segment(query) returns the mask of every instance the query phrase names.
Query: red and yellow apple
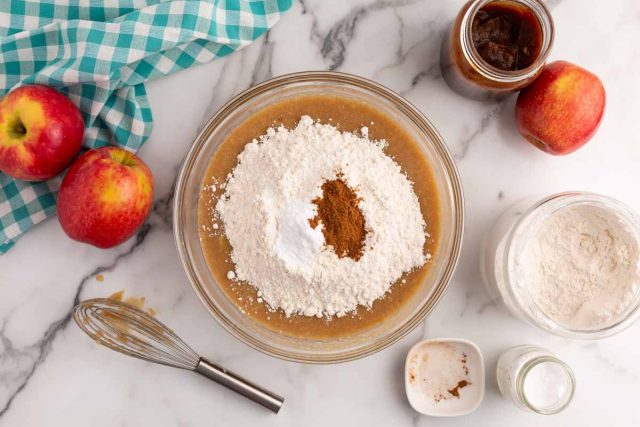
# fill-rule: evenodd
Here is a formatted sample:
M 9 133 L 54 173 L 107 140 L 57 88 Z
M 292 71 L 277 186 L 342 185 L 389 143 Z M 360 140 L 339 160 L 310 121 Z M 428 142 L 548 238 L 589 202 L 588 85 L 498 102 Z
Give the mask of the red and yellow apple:
M 63 229 L 68 236 L 75 240 L 101 248 L 108 248 L 116 246 L 129 239 L 145 221 L 151 208 L 153 197 L 153 178 L 150 170 L 146 164 L 131 152 L 117 147 L 103 147 L 86 152 L 73 163 L 62 182 L 58 197 L 58 218 Z
M 0 171 L 17 179 L 28 181 L 41 181 L 53 178 L 65 170 L 80 151 L 84 133 L 84 121 L 78 108 L 65 96 L 51 87 L 36 85 L 18 87 L 0 100 Z
M 604 86 L 597 76 L 583 68 L 565 61 L 557 61 L 547 65 L 535 81 L 520 92 L 516 105 L 516 120 L 519 132 L 536 147 L 546 152 L 556 155 L 569 154 L 584 145 L 595 133 L 603 117 L 606 97 Z

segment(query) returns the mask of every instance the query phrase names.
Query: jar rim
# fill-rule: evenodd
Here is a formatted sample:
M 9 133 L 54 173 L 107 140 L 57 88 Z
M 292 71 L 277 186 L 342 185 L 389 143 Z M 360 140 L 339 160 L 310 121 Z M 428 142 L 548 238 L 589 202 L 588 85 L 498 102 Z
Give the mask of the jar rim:
M 566 363 L 554 356 L 548 355 L 533 358 L 524 364 L 517 374 L 516 383 L 516 391 L 518 397 L 527 408 L 539 414 L 546 415 L 552 415 L 560 412 L 568 406 L 572 400 L 575 393 L 576 383 L 575 375 L 570 367 Z M 560 403 L 547 409 L 538 408 L 530 402 L 526 395 L 524 388 L 524 384 L 527 376 L 534 367 L 543 363 L 553 363 L 558 365 L 563 368 L 569 379 L 570 386 L 569 393 L 564 397 L 564 401 L 560 400 Z
M 640 291 L 637 292 L 633 299 L 625 309 L 613 322 L 605 326 L 592 329 L 577 329 L 564 325 L 545 314 L 535 302 L 526 287 L 519 292 L 514 291 L 516 279 L 516 266 L 519 252 L 532 231 L 551 215 L 559 210 L 572 206 L 588 203 L 612 210 L 627 222 L 640 242 L 640 216 L 624 203 L 610 197 L 590 192 L 573 191 L 553 194 L 538 201 L 522 213 L 507 235 L 503 262 L 506 268 L 503 269 L 504 279 L 509 286 L 505 287 L 522 314 L 533 324 L 555 334 L 574 338 L 589 339 L 597 339 L 612 335 L 619 332 L 632 324 L 635 319 L 640 315 Z
M 476 14 L 484 5 L 501 0 L 475 0 L 466 11 L 461 22 L 460 40 L 462 51 L 470 65 L 483 77 L 498 82 L 515 82 L 527 79 L 536 74 L 539 70 L 545 64 L 553 45 L 555 30 L 552 16 L 548 8 L 542 0 L 505 0 L 527 7 L 534 13 L 540 24 L 543 38 L 542 47 L 537 58 L 529 67 L 519 70 L 510 71 L 502 70 L 491 65 L 482 58 L 473 44 L 472 29 L 473 20 Z

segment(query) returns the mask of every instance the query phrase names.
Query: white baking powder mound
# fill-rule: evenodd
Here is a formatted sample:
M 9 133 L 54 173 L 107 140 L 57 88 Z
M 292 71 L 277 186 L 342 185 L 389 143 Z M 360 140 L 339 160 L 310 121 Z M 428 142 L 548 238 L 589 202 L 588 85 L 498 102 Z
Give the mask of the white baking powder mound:
M 404 273 L 424 265 L 425 223 L 412 184 L 395 161 L 384 153 L 385 141 L 370 141 L 364 128 L 361 134 L 341 132 L 331 125 L 315 123 L 310 117 L 304 115 L 294 129 L 272 128 L 262 137 L 246 145 L 224 187 L 224 193 L 216 205 L 216 212 L 232 247 L 231 258 L 235 265 L 235 279 L 249 283 L 258 290 L 258 296 L 273 309 L 282 309 L 287 315 L 298 314 L 309 316 L 341 316 L 361 306 L 370 307 L 375 300 L 385 295 L 393 283 Z M 357 262 L 347 257 L 339 258 L 330 246 L 325 245 L 321 227 L 312 229 L 308 221 L 318 213 L 312 201 L 322 195 L 321 185 L 326 181 L 335 179 L 339 174 L 348 186 L 355 190 L 360 199 L 359 207 L 365 219 L 367 232 L 364 253 Z

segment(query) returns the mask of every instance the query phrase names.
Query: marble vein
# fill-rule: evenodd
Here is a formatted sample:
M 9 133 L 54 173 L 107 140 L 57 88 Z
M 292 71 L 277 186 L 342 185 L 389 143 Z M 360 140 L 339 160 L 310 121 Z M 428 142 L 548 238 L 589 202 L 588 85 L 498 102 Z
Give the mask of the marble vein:
M 475 140 L 485 133 L 491 124 L 495 122 L 498 117 L 499 117 L 505 106 L 505 101 L 500 101 L 493 106 L 487 113 L 483 115 L 477 126 L 470 131 L 466 137 L 462 138 L 459 145 L 460 149 L 454 153 L 454 157 L 459 161 L 464 159 L 473 141 Z
M 160 220 L 164 227 L 172 230 L 173 224 L 173 205 L 175 193 L 175 187 L 177 176 L 177 171 L 173 180 L 170 191 L 165 195 L 157 199 L 153 204 L 152 211 Z
M 249 86 L 252 86 L 263 81 L 267 80 L 272 77 L 272 65 L 271 65 L 274 46 L 273 42 L 270 39 L 270 34 L 268 31 L 263 38 L 262 45 L 251 75 L 251 81 Z
M 486 228 L 504 208 L 504 204 L 537 193 L 545 194 L 577 188 L 612 194 L 640 210 L 640 195 L 632 184 L 638 181 L 638 122 L 637 45 L 609 42 L 639 38 L 640 11 L 637 0 L 610 2 L 567 0 L 549 0 L 558 31 L 552 58 L 577 62 L 602 76 L 609 97 L 605 120 L 593 141 L 574 155 L 559 159 L 547 156 L 520 140 L 511 144 L 495 143 L 518 135 L 509 120 L 512 103 L 474 103 L 450 92 L 441 78 L 438 60 L 441 35 L 464 1 L 302 0 L 266 35 L 238 53 L 148 85 L 157 128 L 141 154 L 152 168 L 160 190 L 140 245 L 98 253 L 72 243 L 64 246 L 75 270 L 50 280 L 50 268 L 61 261 L 57 246 L 65 236 L 54 226 L 39 227 L 0 262 L 0 345 L 0 426 L 85 425 L 88 418 L 97 426 L 128 425 L 309 425 L 454 425 L 538 426 L 541 418 L 525 414 L 500 397 L 495 385 L 495 360 L 510 345 L 535 344 L 550 348 L 575 368 L 579 389 L 573 404 L 564 414 L 543 419 L 551 427 L 571 425 L 640 425 L 640 414 L 633 410 L 640 387 L 638 324 L 614 337 L 598 343 L 582 343 L 551 336 L 511 316 L 504 305 L 485 294 L 477 270 L 477 252 Z M 456 157 L 466 191 L 468 215 L 462 261 L 443 299 L 420 327 L 391 348 L 366 359 L 335 366 L 303 366 L 264 356 L 235 340 L 210 318 L 189 287 L 176 256 L 170 230 L 174 179 L 182 157 L 199 129 L 218 108 L 242 90 L 273 76 L 311 69 L 333 69 L 374 79 L 407 97 L 439 128 Z M 86 337 L 70 332 L 68 311 L 73 300 L 123 288 L 146 296 L 162 318 L 202 354 L 284 395 L 288 401 L 282 413 L 274 417 L 196 377 L 122 359 L 85 343 Z M 468 338 L 479 345 L 485 356 L 488 379 L 484 402 L 472 416 L 449 420 L 424 417 L 411 410 L 402 391 L 401 372 L 407 349 L 420 339 L 440 336 Z M 89 279 L 99 272 L 108 272 L 104 284 L 91 283 Z M 487 165 L 500 167 L 499 179 L 487 170 Z M 44 298 L 53 311 L 40 316 Z M 38 274 L 21 274 L 26 264 Z M 48 286 L 58 280 L 66 281 L 65 287 Z M 34 265 L 34 254 L 48 259 Z M 6 277 L 25 283 L 7 285 Z M 119 369 L 100 369 L 111 362 Z M 89 388 L 93 394 L 77 394 Z M 51 249 L 40 250 L 44 241 Z M 71 363 L 65 355 L 76 355 Z
M 137 233 L 133 244 L 127 251 L 117 255 L 111 264 L 99 266 L 83 277 L 77 287 L 72 303 L 69 307 L 68 312 L 62 317 L 51 323 L 41 339 L 29 347 L 27 351 L 35 356 L 30 367 L 25 370 L 22 379 L 19 380 L 17 386 L 0 409 L 0 419 L 10 409 L 13 402 L 28 385 L 29 381 L 44 362 L 55 339 L 67 326 L 71 320 L 71 309 L 80 302 L 80 296 L 87 282 L 98 274 L 109 272 L 113 271 L 117 266 L 119 261 L 127 257 L 133 253 L 141 246 L 152 227 L 150 224 L 145 224 Z M 14 348 L 11 343 L 4 335 L 4 326 L 0 331 L 0 340 L 3 344 L 4 350 L 0 355 L 0 362 L 4 366 L 6 359 L 26 354 L 24 350 L 18 350 Z
M 404 64 L 407 60 L 423 50 L 425 46 L 430 44 L 435 40 L 440 40 L 442 36 L 443 23 L 444 19 L 439 15 L 432 17 L 426 21 L 423 26 L 426 30 L 422 30 L 423 36 L 418 40 L 405 47 L 406 39 L 406 26 L 403 18 L 397 8 L 393 8 L 394 15 L 398 22 L 398 34 L 399 40 L 395 55 L 396 57 L 394 62 L 384 66 L 376 71 L 372 77 L 375 81 L 383 72 L 391 71 Z M 431 56 L 427 64 L 409 80 L 410 84 L 409 88 L 399 90 L 399 93 L 404 96 L 412 90 L 425 78 L 432 80 L 437 80 L 442 78 L 440 71 L 439 60 L 439 56 Z
M 401 0 L 392 1 L 380 0 L 361 6 L 354 7 L 344 16 L 335 23 L 324 36 L 319 33 L 317 19 L 312 11 L 306 1 L 301 0 L 302 10 L 302 14 L 310 14 L 312 17 L 312 23 L 310 39 L 320 43 L 320 52 L 324 58 L 328 61 L 327 69 L 333 71 L 338 70 L 344 62 L 348 44 L 355 35 L 358 22 L 365 17 L 371 12 L 389 8 L 394 8 L 415 3 L 415 0 Z

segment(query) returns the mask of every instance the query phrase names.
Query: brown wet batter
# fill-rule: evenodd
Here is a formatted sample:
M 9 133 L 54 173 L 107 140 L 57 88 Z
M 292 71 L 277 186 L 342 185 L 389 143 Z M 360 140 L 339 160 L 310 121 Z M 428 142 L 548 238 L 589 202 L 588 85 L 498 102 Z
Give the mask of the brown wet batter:
M 364 126 L 369 127 L 369 139 L 384 139 L 388 141 L 387 154 L 394 158 L 413 183 L 427 227 L 428 236 L 425 245 L 425 252 L 437 258 L 436 249 L 440 232 L 440 210 L 438 192 L 431 169 L 421 150 L 407 132 L 389 117 L 372 106 L 356 100 L 328 95 L 309 95 L 282 100 L 254 114 L 232 131 L 211 159 L 199 198 L 199 226 L 202 248 L 212 274 L 229 298 L 243 311 L 264 326 L 283 334 L 311 338 L 328 338 L 349 335 L 377 324 L 398 310 L 416 291 L 428 272 L 431 260 L 421 268 L 403 275 L 383 298 L 376 300 L 371 309 L 360 307 L 352 313 L 343 317 L 320 318 L 294 315 L 287 318 L 281 310 L 273 311 L 265 304 L 257 302 L 256 289 L 249 284 L 227 279 L 227 273 L 235 268 L 230 260 L 231 246 L 224 234 L 221 222 L 213 220 L 212 211 L 222 191 L 219 187 L 214 192 L 209 185 L 214 182 L 222 183 L 235 166 L 237 156 L 251 140 L 264 134 L 269 127 L 282 124 L 289 128 L 293 128 L 304 114 L 324 123 L 329 123 L 344 131 L 358 131 Z M 218 223 L 220 228 L 212 229 L 212 222 Z
M 491 65 L 499 69 L 509 71 L 525 69 L 533 63 L 541 53 L 543 34 L 541 25 L 535 14 L 530 8 L 512 1 L 494 1 L 482 7 L 475 15 L 472 26 L 472 34 L 474 46 L 482 58 Z

